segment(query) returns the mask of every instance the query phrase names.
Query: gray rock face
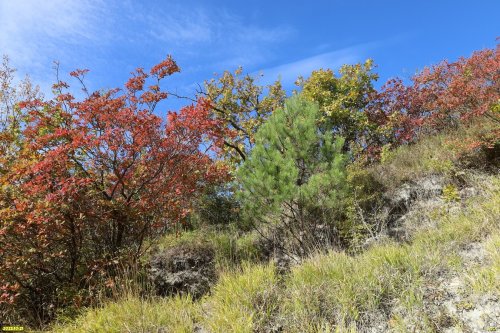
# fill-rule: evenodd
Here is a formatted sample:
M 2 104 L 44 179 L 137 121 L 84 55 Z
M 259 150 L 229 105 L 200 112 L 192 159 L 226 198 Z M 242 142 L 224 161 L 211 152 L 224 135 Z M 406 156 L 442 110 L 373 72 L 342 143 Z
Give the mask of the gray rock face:
M 382 217 L 385 222 L 389 236 L 396 239 L 404 240 L 404 221 L 411 210 L 416 208 L 412 206 L 417 202 L 423 203 L 427 200 L 437 200 L 442 194 L 445 183 L 442 177 L 432 175 L 421 179 L 417 182 L 406 183 L 391 193 L 387 193 L 383 198 L 386 203 L 382 213 Z
M 443 200 L 441 198 L 446 181 L 443 176 L 430 175 L 415 181 L 406 183 L 384 194 L 379 206 L 372 207 L 372 213 L 367 211 L 366 219 L 368 223 L 372 224 L 375 231 L 373 235 L 365 240 L 362 248 L 367 248 L 387 237 L 403 242 L 409 240 L 411 226 L 407 223 L 411 224 L 417 220 L 421 221 L 425 214 L 421 214 L 421 210 L 427 210 L 442 205 Z
M 441 195 L 443 190 L 444 182 L 442 177 L 434 176 L 429 176 L 417 182 L 407 183 L 403 185 L 391 193 L 385 194 L 385 199 L 387 203 L 388 214 L 390 219 L 389 224 L 397 219 L 408 211 L 414 201 L 433 198 Z
M 161 252 L 154 256 L 151 261 L 150 278 L 154 285 L 157 295 L 162 296 L 167 296 L 175 294 L 184 294 L 188 293 L 194 298 L 199 298 L 209 291 L 210 287 L 216 280 L 216 275 L 214 259 L 215 255 L 212 247 L 199 245 L 197 246 L 190 245 L 189 247 L 181 245 Z

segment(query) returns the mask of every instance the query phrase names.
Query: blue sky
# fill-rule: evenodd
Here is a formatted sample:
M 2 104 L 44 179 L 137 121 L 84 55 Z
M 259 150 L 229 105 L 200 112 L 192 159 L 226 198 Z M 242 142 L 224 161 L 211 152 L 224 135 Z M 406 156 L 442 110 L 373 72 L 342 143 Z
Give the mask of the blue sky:
M 183 71 L 167 81 L 166 88 L 181 94 L 192 95 L 197 84 L 225 70 L 233 70 L 241 64 L 248 73 L 264 73 L 261 83 L 268 83 L 280 77 L 289 90 L 298 75 L 306 76 L 315 68 L 337 68 L 344 63 L 354 63 L 369 58 L 375 59 L 381 83 L 394 76 L 408 78 L 417 70 L 443 59 L 453 60 L 460 56 L 468 56 L 475 50 L 496 46 L 496 37 L 500 36 L 500 0 L 464 0 L 334 1 L 190 1 L 44 0 L 0 0 L 0 53 L 9 55 L 20 76 L 28 74 L 47 92 L 54 79 L 52 60 L 59 60 L 63 75 L 76 68 L 88 68 L 92 72 L 87 76 L 90 89 L 108 88 L 122 85 L 133 69 L 140 66 L 147 68 L 162 60 L 166 54 L 172 54 Z

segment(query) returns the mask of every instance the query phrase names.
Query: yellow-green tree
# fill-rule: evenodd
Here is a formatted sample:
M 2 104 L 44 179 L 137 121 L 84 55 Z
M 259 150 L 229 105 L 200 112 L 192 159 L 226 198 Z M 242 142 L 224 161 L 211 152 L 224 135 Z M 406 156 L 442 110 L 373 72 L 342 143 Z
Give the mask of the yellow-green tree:
M 4 171 L 9 163 L 16 159 L 16 155 L 20 147 L 21 143 L 20 128 L 23 116 L 22 110 L 18 107 L 18 103 L 25 100 L 36 98 L 41 96 L 38 87 L 33 85 L 28 77 L 17 83 L 15 77 L 16 69 L 12 68 L 9 62 L 9 58 L 4 55 L 3 60 L 0 66 L 0 176 Z
M 365 112 L 365 107 L 369 104 L 371 96 L 376 93 L 372 83 L 378 79 L 378 74 L 373 73 L 373 60 L 368 60 L 362 64 L 345 65 L 340 68 L 337 76 L 332 69 L 320 69 L 312 72 L 309 78 L 305 79 L 301 77 L 295 82 L 301 89 L 301 94 L 305 99 L 317 102 L 321 111 L 320 123 L 332 130 L 334 135 L 339 135 L 345 138 L 344 151 L 350 151 L 356 154 L 366 145 L 366 137 L 372 126 Z
M 235 165 L 245 160 L 254 143 L 254 137 L 256 132 L 262 123 L 271 115 L 274 110 L 283 106 L 286 95 L 279 80 L 273 84 L 266 86 L 258 85 L 256 78 L 248 74 L 243 74 L 243 69 L 240 67 L 233 73 L 226 71 L 221 75 L 217 77 L 205 82 L 204 90 L 200 92 L 212 102 L 213 116 L 217 119 L 222 120 L 233 135 L 227 135 L 224 139 L 224 148 L 223 155 L 229 163 Z

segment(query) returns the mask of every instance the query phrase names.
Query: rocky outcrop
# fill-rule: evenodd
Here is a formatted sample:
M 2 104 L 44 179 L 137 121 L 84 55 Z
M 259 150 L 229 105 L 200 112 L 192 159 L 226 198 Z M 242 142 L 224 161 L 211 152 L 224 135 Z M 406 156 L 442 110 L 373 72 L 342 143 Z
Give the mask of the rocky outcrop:
M 386 216 L 386 223 L 389 227 L 389 228 L 399 224 L 398 220 L 404 218 L 405 214 L 409 212 L 413 204 L 418 200 L 426 200 L 433 199 L 439 196 L 443 193 L 443 188 L 445 184 L 443 177 L 437 176 L 428 176 L 416 182 L 411 182 L 404 184 L 392 192 L 386 193 L 384 197 L 386 204 L 383 212 Z
M 155 255 L 152 259 L 150 265 L 150 276 L 158 296 L 167 296 L 175 294 L 185 294 L 189 293 L 193 298 L 199 298 L 208 292 L 211 285 L 216 281 L 216 274 L 214 258 L 215 254 L 213 248 L 205 245 L 181 245 L 166 250 Z

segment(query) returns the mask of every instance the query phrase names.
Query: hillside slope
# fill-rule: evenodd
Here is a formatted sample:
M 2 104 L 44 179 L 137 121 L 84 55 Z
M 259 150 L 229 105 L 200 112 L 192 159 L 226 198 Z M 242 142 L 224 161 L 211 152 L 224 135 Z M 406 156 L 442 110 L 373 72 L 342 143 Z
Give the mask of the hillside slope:
M 168 298 L 142 297 L 132 292 L 97 309 L 90 309 L 75 319 L 52 326 L 52 332 L 500 332 L 500 176 L 497 166 L 479 169 L 475 165 L 483 163 L 479 156 L 469 157 L 467 162 L 446 144 L 450 139 L 468 136 L 468 131 L 428 138 L 415 145 L 401 148 L 387 156 L 384 162 L 367 171 L 385 187 L 384 204 L 377 213 L 386 223 L 373 228 L 370 236 L 361 240 L 357 251 L 343 252 L 320 252 L 293 266 L 287 274 L 279 275 L 273 263 L 244 263 L 241 267 L 224 270 L 208 295 L 196 301 L 184 296 Z

